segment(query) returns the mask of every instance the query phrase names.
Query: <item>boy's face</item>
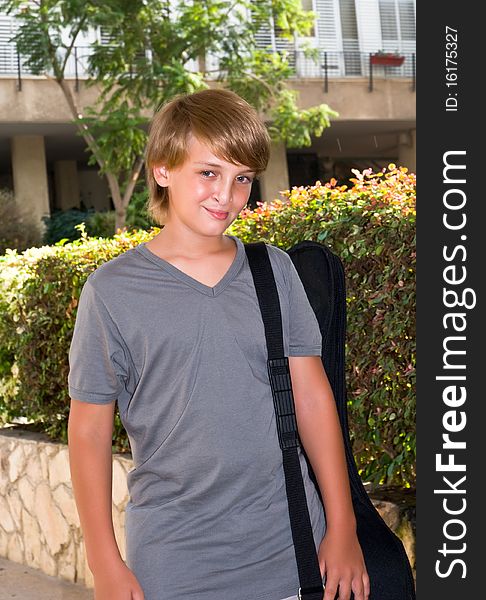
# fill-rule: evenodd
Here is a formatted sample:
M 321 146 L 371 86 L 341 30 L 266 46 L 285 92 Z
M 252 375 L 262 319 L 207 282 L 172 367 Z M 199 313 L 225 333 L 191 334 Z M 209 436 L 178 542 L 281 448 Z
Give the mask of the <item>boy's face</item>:
M 167 187 L 169 191 L 169 209 L 166 224 L 177 222 L 201 233 L 217 235 L 222 234 L 237 217 L 248 201 L 255 173 L 247 165 L 234 165 L 214 155 L 209 148 L 192 135 L 189 140 L 187 157 L 184 163 L 172 169 L 168 169 L 163 165 L 154 168 L 153 174 L 158 184 L 163 187 Z

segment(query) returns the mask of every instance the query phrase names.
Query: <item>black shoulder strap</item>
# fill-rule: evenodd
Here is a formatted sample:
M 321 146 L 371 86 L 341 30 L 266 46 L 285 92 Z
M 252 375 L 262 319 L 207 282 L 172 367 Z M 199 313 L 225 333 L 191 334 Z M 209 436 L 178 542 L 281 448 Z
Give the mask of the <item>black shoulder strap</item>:
M 245 245 L 265 329 L 268 355 L 268 371 L 273 397 L 279 440 L 283 458 L 283 464 L 286 486 L 290 521 L 300 584 L 299 597 L 305 600 L 322 600 L 323 592 L 322 581 L 307 503 L 298 454 L 299 443 L 288 360 L 284 355 L 281 313 L 277 289 L 272 268 L 265 242 L 256 242 Z

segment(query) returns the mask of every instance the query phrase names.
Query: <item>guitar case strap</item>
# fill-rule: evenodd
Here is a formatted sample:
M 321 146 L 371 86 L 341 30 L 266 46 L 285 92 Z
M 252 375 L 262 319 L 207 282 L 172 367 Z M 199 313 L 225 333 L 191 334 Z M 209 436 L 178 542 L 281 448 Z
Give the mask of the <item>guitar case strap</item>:
M 273 398 L 279 442 L 282 453 L 289 514 L 300 585 L 298 596 L 304 600 L 323 600 L 323 587 L 308 508 L 298 452 L 299 443 L 288 359 L 284 353 L 281 312 L 277 289 L 267 249 L 264 243 L 245 245 L 263 320 L 268 354 L 267 367 Z

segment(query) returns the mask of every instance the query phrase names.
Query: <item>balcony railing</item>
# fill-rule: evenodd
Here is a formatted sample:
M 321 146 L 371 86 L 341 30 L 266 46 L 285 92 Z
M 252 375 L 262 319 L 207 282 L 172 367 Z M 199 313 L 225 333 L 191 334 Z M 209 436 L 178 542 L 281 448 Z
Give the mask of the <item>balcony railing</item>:
M 295 69 L 296 77 L 303 78 L 324 78 L 324 91 L 328 92 L 329 79 L 336 78 L 346 78 L 367 77 L 370 82 L 370 91 L 373 91 L 373 78 L 406 78 L 412 80 L 412 87 L 415 91 L 416 65 L 416 58 L 415 53 L 402 53 L 403 61 L 400 66 L 380 64 L 374 64 L 373 59 L 374 53 L 366 53 L 355 51 L 335 52 L 319 51 L 319 60 L 317 61 L 306 57 L 302 51 L 294 52 L 294 59 L 290 62 Z
M 319 50 L 316 56 L 310 58 L 302 51 L 297 50 L 288 52 L 288 59 L 290 64 L 294 69 L 293 78 L 301 78 L 322 79 L 324 92 L 329 92 L 330 80 L 338 78 L 367 78 L 369 82 L 369 90 L 373 91 L 374 82 L 375 78 L 405 78 L 411 80 L 411 89 L 415 92 L 416 70 L 416 60 L 415 53 L 408 53 L 402 54 L 404 60 L 400 66 L 375 64 L 372 58 L 373 54 L 354 51 L 330 52 Z M 0 76 L 17 76 L 18 90 L 22 90 L 22 77 L 32 75 L 26 63 L 26 59 L 19 54 L 14 44 L 0 46 Z M 75 80 L 76 89 L 78 89 L 80 80 L 88 78 L 88 62 L 94 48 L 90 46 L 75 46 L 66 64 L 65 76 Z M 217 72 L 217 59 L 210 56 L 207 61 L 211 66 L 211 71 Z M 196 61 L 191 61 L 185 66 L 192 71 L 196 71 L 198 66 Z

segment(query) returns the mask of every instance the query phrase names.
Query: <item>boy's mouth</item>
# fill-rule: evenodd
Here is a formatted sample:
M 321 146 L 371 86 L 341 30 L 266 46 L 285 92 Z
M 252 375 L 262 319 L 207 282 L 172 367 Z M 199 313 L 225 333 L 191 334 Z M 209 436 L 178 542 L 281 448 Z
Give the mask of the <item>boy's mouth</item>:
M 213 217 L 219 219 L 219 220 L 223 220 L 227 218 L 229 214 L 228 212 L 217 211 L 204 207 Z

